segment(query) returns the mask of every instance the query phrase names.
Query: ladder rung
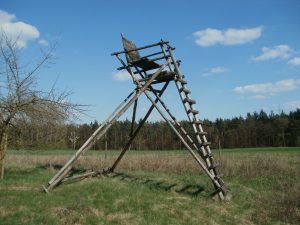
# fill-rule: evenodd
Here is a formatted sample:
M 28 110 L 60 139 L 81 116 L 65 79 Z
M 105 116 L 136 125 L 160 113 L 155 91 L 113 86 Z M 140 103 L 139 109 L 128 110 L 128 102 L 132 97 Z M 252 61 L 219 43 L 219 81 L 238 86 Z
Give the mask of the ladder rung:
M 220 192 L 222 192 L 225 196 L 226 192 L 225 187 L 224 185 L 219 186 L 221 187 L 216 188 L 216 190 L 210 195 L 213 196 L 214 196 Z
M 221 174 L 216 177 L 219 177 L 217 181 L 219 182 L 219 184 L 223 186 L 225 183 L 221 178 L 223 175 L 224 174 Z
M 204 142 L 200 144 L 205 147 L 210 145 L 212 143 L 208 142 Z
M 209 170 L 217 168 L 219 165 L 218 163 L 214 164 L 213 164 L 208 167 L 208 169 L 211 169 Z
M 183 102 L 184 103 L 188 102 L 190 104 L 196 104 L 196 101 L 187 97 L 187 98 L 184 99 Z
M 219 174 L 215 176 L 214 179 L 219 182 L 220 185 L 223 186 L 225 184 L 223 180 L 220 178 L 223 177 L 223 174 Z
M 216 181 L 217 180 L 221 180 L 219 179 L 225 175 L 223 174 L 219 174 L 215 176 Z M 223 182 L 223 181 L 222 180 L 222 182 Z
M 181 78 L 177 79 L 177 81 L 181 82 L 183 84 L 187 84 L 187 81 L 185 79 Z
M 189 115 L 189 113 L 193 113 L 194 115 L 199 113 L 199 111 L 193 109 L 189 109 L 187 112 Z
M 201 131 L 199 131 L 195 134 L 203 135 L 207 135 L 207 132 Z
M 185 92 L 183 93 L 190 94 L 191 92 L 191 91 L 183 87 L 178 90 L 181 92 Z
M 194 120 L 191 122 L 197 125 L 200 125 L 201 124 L 202 126 L 203 122 L 199 120 Z
M 207 154 L 203 157 L 208 158 L 212 158 L 213 157 L 213 153 L 212 152 Z

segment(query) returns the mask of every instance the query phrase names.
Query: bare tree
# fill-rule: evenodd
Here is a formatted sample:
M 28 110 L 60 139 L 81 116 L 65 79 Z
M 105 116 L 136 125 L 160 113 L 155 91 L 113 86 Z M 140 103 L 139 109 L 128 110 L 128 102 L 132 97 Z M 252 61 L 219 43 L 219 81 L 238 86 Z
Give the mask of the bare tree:
M 70 142 L 71 141 L 73 148 L 74 151 L 76 147 L 76 143 L 79 138 L 79 137 L 76 133 L 75 131 L 72 131 L 69 137 Z
M 22 119 L 28 121 L 34 120 L 49 121 L 64 121 L 72 115 L 75 115 L 79 110 L 79 105 L 73 104 L 68 99 L 70 93 L 66 92 L 59 92 L 53 87 L 47 91 L 39 90 L 37 86 L 37 76 L 41 69 L 48 64 L 53 57 L 53 53 L 55 46 L 48 49 L 47 52 L 41 51 L 40 59 L 35 62 L 25 66 L 21 65 L 21 56 L 24 50 L 17 47 L 17 40 L 10 40 L 4 33 L 0 38 L 0 178 L 4 179 L 4 164 L 9 132 L 10 127 L 17 121 Z

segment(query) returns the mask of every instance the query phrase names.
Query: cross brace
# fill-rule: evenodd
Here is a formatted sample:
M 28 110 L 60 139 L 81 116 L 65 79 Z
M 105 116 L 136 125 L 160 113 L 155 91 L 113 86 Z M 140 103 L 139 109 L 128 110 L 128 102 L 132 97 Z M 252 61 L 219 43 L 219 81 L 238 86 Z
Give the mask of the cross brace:
M 197 116 L 198 112 L 194 107 L 196 102 L 191 99 L 190 92 L 187 87 L 187 83 L 179 69 L 179 65 L 174 56 L 172 50 L 175 50 L 166 41 L 158 42 L 160 43 L 139 48 L 127 49 L 124 44 L 125 51 L 113 53 L 130 75 L 136 87 L 102 124 L 98 128 L 91 136 L 60 170 L 55 175 L 48 183 L 44 190 L 48 192 L 61 183 L 72 180 L 77 179 L 105 174 L 113 172 L 125 154 L 130 148 L 133 141 L 137 135 L 141 128 L 155 108 L 182 142 L 195 160 L 211 180 L 216 190 L 213 194 L 217 194 L 222 201 L 226 194 L 224 183 L 221 179 L 216 169 L 217 165 L 214 161 L 213 156 L 206 138 L 206 132 L 203 131 L 202 125 Z M 76 161 L 99 139 L 105 134 L 108 130 L 133 104 L 133 111 L 129 138 L 123 147 L 120 154 L 111 167 L 105 168 L 101 170 L 88 172 L 71 177 L 67 176 Z M 174 81 L 189 120 L 193 128 L 194 135 L 196 143 L 192 137 L 180 124 L 161 98 L 166 89 L 171 81 Z M 146 57 L 162 54 L 162 56 L 151 61 L 151 71 L 155 67 L 157 67 L 153 75 L 148 73 L 149 66 L 147 67 L 148 58 L 144 57 L 140 59 L 144 62 L 136 64 L 131 61 L 130 57 L 138 57 L 137 50 L 154 47 L 158 45 L 161 49 L 160 53 L 151 54 Z M 134 128 L 138 99 L 143 93 L 151 104 L 147 112 L 136 128 Z M 163 87 L 158 90 L 152 86 L 158 83 L 163 83 Z M 127 65 L 119 55 L 125 53 Z M 164 64 L 158 64 L 154 61 L 165 59 Z M 163 74 L 168 74 L 167 78 L 159 78 Z M 136 78 L 137 73 L 141 79 Z M 164 70 L 166 67 L 168 71 Z

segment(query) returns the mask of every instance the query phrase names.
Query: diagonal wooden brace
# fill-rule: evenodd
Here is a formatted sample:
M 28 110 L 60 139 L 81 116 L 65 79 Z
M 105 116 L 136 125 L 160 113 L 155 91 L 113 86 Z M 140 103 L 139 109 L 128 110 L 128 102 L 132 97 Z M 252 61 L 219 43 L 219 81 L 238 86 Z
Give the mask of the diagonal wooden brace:
M 103 136 L 107 131 L 117 120 L 120 116 L 124 114 L 127 110 L 150 85 L 161 72 L 165 67 L 167 64 L 167 62 L 161 66 L 145 84 L 141 87 L 140 87 L 136 93 L 129 101 L 126 105 L 122 107 L 124 104 L 129 98 L 125 99 L 125 101 L 118 106 L 116 110 L 113 112 L 117 112 L 113 114 L 106 120 L 106 123 L 103 123 L 94 133 L 83 145 L 75 154 L 48 183 L 48 186 L 44 188 L 47 193 L 60 183 L 71 169 L 73 164 L 81 157 L 83 153 L 91 147 L 91 143 L 93 143 L 93 141 L 97 140 Z

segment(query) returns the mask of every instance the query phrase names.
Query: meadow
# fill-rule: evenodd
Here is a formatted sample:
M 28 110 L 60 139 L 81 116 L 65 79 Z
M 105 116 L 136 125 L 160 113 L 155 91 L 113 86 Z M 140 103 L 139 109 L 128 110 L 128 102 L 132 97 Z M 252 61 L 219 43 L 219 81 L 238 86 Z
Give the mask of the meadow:
M 210 193 L 214 191 L 212 185 L 186 150 L 170 151 L 129 151 L 122 161 L 114 174 L 85 179 L 78 182 L 62 184 L 49 194 L 42 193 L 42 185 L 46 184 L 59 168 L 74 152 L 73 150 L 9 150 L 7 159 L 6 176 L 5 180 L 0 181 L 0 224 L 230 224 L 299 224 L 300 218 L 300 148 L 255 148 L 251 149 L 227 149 L 215 152 L 215 157 L 220 163 L 225 182 L 231 197 L 229 201 L 220 202 L 211 198 Z M 81 158 L 74 169 L 74 173 L 91 169 L 98 169 L 109 166 L 116 157 L 119 152 L 109 150 L 106 155 L 104 151 L 89 151 L 87 155 Z

